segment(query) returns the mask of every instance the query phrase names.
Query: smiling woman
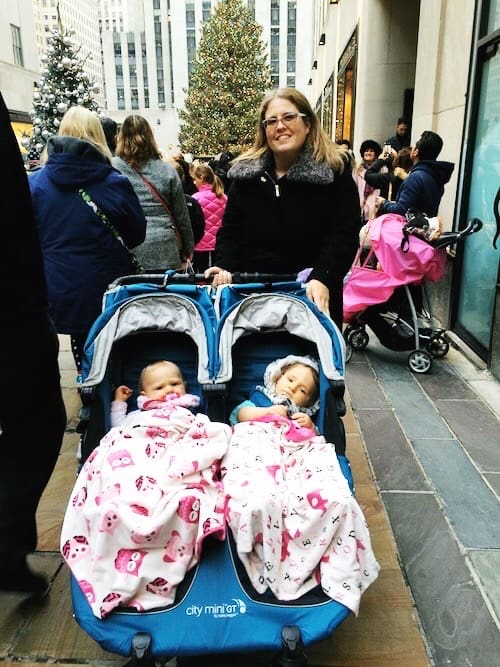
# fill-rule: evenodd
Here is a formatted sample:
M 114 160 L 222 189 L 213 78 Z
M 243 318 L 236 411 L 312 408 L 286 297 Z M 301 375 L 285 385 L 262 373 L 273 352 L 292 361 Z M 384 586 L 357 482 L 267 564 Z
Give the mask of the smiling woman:
M 329 312 L 340 328 L 342 324 L 342 290 L 343 278 L 352 263 L 357 247 L 360 214 L 359 201 L 346 154 L 327 136 L 305 96 L 296 89 L 283 88 L 270 91 L 262 101 L 253 147 L 235 160 L 228 174 L 232 182 L 221 227 L 218 232 L 214 254 L 215 265 L 206 271 L 206 277 L 213 276 L 213 286 L 232 283 L 234 271 L 242 271 L 284 274 L 297 273 L 306 268 L 312 268 L 306 287 L 306 294 L 322 312 Z

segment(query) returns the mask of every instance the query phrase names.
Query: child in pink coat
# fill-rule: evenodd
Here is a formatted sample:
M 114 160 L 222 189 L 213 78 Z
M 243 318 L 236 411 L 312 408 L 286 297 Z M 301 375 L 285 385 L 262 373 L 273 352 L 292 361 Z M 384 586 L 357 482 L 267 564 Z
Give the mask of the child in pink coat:
M 222 182 L 209 165 L 202 161 L 193 166 L 191 173 L 198 190 L 192 196 L 200 203 L 205 219 L 205 232 L 202 238 L 195 247 L 193 262 L 195 273 L 203 273 L 212 263 L 211 254 L 215 247 L 216 235 L 221 225 L 227 199 Z

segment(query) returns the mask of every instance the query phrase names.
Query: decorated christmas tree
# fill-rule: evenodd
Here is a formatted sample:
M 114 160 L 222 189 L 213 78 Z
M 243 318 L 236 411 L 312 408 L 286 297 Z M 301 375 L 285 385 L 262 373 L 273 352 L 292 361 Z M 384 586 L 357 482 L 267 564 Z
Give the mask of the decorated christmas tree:
M 251 14 L 240 0 L 220 0 L 210 19 L 204 25 L 191 76 L 185 102 L 185 109 L 179 112 L 181 123 L 179 138 L 181 150 L 199 156 L 211 156 L 223 151 L 240 152 L 253 143 L 257 111 L 264 92 L 270 87 L 270 70 L 266 63 L 266 52 L 261 38 L 262 28 L 254 20 Z
M 99 92 L 98 87 L 90 81 L 84 70 L 85 60 L 79 57 L 79 50 L 72 41 L 73 30 L 64 30 L 59 16 L 58 21 L 58 28 L 53 31 L 47 42 L 47 53 L 41 57 L 43 70 L 39 81 L 35 86 L 33 96 L 33 108 L 30 113 L 33 126 L 33 131 L 31 137 L 26 136 L 22 140 L 23 145 L 28 151 L 28 161 L 34 161 L 38 160 L 48 138 L 57 133 L 60 121 L 66 110 L 73 105 L 80 105 L 92 110 L 100 112 L 98 105 L 94 98 L 94 94 Z

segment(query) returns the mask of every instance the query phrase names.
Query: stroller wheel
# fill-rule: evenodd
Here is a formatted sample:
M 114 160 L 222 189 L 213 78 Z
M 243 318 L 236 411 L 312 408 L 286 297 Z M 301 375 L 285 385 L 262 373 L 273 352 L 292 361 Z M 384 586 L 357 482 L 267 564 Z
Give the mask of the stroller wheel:
M 366 348 L 368 344 L 369 340 L 369 336 L 365 329 L 360 327 L 361 328 L 354 329 L 348 333 L 348 342 L 351 346 L 353 350 L 362 350 Z
M 450 346 L 449 342 L 441 335 L 437 335 L 430 340 L 426 347 L 427 351 L 430 353 L 433 358 L 439 359 L 445 357 L 449 350 Z
M 346 364 L 351 360 L 353 351 L 352 346 L 349 341 L 346 342 L 345 353 L 345 362 Z
M 429 371 L 432 365 L 432 357 L 427 351 L 423 350 L 414 350 L 409 354 L 408 359 L 408 366 L 413 372 L 421 374 L 425 373 Z

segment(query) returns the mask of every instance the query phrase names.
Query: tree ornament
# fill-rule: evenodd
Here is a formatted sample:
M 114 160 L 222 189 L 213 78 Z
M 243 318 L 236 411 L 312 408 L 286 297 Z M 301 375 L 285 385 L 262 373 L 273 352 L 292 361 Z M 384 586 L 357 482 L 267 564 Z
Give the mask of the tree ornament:
M 80 47 L 76 47 L 70 37 L 75 32 L 65 30 L 59 20 L 58 28 L 53 30 L 48 38 L 46 53 L 42 55 L 42 73 L 33 91 L 33 107 L 30 113 L 33 126 L 33 131 L 29 140 L 29 149 L 39 154 L 43 149 L 48 138 L 57 132 L 62 116 L 72 104 L 80 104 L 92 110 L 97 110 L 98 106 L 94 98 L 92 87 L 89 83 L 88 77 L 83 70 L 84 62 L 79 58 L 78 54 Z

